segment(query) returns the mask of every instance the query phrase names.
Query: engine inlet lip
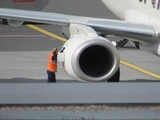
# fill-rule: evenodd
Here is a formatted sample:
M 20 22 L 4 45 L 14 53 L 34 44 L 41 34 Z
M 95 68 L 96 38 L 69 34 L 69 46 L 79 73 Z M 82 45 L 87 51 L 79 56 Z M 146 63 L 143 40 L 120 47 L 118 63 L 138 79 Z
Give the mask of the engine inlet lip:
M 114 48 L 112 44 L 109 42 L 105 40 L 98 40 L 94 39 L 96 40 L 90 40 L 85 42 L 78 46 L 76 50 L 74 51 L 71 59 L 72 65 L 72 67 L 75 73 L 80 79 L 90 82 L 97 82 L 106 80 L 106 79 L 111 77 L 113 73 L 117 72 L 114 70 L 118 70 L 119 62 L 119 56 L 116 48 Z M 95 45 L 101 46 L 105 48 L 113 54 L 111 54 L 112 56 L 113 61 L 114 59 L 113 64 L 113 66 L 111 70 L 108 74 L 103 76 L 97 77 L 90 76 L 86 74 L 82 71 L 80 66 L 79 63 L 80 56 L 85 49 L 91 46 L 97 46 Z

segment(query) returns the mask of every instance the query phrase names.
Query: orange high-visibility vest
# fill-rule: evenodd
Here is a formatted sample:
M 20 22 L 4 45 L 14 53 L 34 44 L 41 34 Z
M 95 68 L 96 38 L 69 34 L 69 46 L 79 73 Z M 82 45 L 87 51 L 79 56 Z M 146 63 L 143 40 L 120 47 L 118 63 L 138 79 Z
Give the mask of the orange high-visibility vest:
M 57 60 L 52 60 L 52 57 L 54 54 L 52 51 L 48 57 L 48 65 L 47 70 L 51 72 L 57 72 Z

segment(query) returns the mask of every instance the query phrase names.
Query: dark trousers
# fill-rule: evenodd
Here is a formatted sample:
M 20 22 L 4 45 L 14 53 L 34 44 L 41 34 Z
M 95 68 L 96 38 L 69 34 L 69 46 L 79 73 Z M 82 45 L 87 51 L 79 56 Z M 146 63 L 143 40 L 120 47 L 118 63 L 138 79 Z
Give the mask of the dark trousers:
M 50 82 L 48 83 L 53 82 L 55 83 L 56 81 L 56 76 L 54 72 L 51 72 L 47 71 L 48 77 L 48 81 L 46 82 Z

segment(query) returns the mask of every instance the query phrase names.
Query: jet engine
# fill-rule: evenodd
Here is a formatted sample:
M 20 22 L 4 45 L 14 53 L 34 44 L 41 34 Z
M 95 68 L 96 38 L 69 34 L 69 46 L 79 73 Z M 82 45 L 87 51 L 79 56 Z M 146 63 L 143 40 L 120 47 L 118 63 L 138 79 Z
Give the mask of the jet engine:
M 18 20 L 14 20 L 8 19 L 7 21 L 10 26 L 17 27 L 21 26 L 24 22 L 25 21 Z
M 119 68 L 120 60 L 120 58 L 117 50 L 115 46 L 108 40 L 104 38 L 99 36 L 95 37 L 85 36 L 78 36 L 80 35 L 72 37 L 64 44 L 64 45 L 58 55 L 58 59 L 66 72 L 68 75 L 77 80 L 88 82 L 98 82 L 107 80 L 114 76 Z

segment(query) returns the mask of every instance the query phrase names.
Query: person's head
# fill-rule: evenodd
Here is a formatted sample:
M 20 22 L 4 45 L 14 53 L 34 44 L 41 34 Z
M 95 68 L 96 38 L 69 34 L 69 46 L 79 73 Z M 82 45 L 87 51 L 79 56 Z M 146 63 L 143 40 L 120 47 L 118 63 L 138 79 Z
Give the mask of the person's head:
M 53 51 L 54 55 L 56 53 L 57 54 L 58 53 L 58 49 L 56 48 L 54 48 Z

